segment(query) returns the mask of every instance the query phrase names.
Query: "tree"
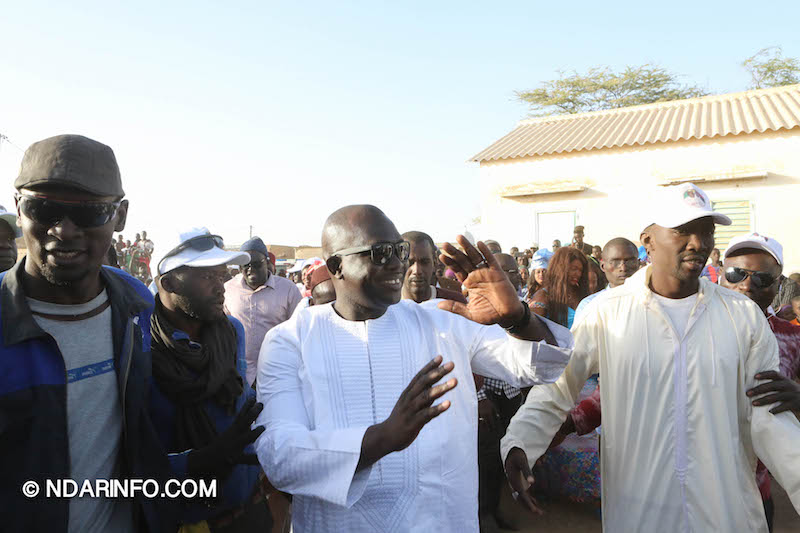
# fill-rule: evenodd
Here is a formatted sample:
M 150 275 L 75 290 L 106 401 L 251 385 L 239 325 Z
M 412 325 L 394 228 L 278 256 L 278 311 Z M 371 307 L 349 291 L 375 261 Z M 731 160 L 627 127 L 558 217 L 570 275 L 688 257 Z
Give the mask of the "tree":
M 539 88 L 514 93 L 518 100 L 528 103 L 534 116 L 543 116 L 566 113 L 570 114 L 609 109 L 702 96 L 708 93 L 697 86 L 684 86 L 679 83 L 676 75 L 660 67 L 647 64 L 635 67 L 627 66 L 624 71 L 617 73 L 607 67 L 590 69 L 585 75 L 574 71 L 568 75 L 559 71 L 559 79 L 542 82 Z
M 795 58 L 784 58 L 781 47 L 773 46 L 761 50 L 749 58 L 742 62 L 742 66 L 750 73 L 752 81 L 750 88 L 757 89 L 782 86 L 800 83 L 800 61 Z

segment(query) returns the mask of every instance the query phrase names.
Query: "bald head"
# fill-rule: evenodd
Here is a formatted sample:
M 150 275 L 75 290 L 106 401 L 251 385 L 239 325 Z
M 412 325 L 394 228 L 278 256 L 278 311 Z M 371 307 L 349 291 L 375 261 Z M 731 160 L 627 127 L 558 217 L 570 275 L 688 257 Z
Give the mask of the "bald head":
M 338 314 L 347 320 L 364 320 L 377 318 L 383 315 L 387 308 L 400 300 L 408 250 L 406 246 L 399 248 L 401 240 L 400 235 L 392 221 L 377 207 L 369 205 L 354 205 L 341 208 L 329 216 L 323 228 L 322 241 L 323 252 L 336 294 L 335 308 Z M 376 256 L 370 248 L 377 243 L 392 243 L 388 256 L 385 247 L 378 247 L 380 256 Z M 366 248 L 366 250 L 339 255 L 333 255 L 347 248 Z
M 516 259 L 510 255 L 505 253 L 495 253 L 494 256 L 502 270 L 505 272 L 515 289 L 519 290 L 522 285 L 522 280 L 519 272 L 519 268 Z
M 400 239 L 399 233 L 391 220 L 377 207 L 370 205 L 350 205 L 337 210 L 328 217 L 324 225 L 322 235 L 322 245 L 323 257 L 326 259 L 339 250 L 369 244 L 378 240 L 385 240 L 387 235 L 392 235 L 388 240 L 395 241 Z

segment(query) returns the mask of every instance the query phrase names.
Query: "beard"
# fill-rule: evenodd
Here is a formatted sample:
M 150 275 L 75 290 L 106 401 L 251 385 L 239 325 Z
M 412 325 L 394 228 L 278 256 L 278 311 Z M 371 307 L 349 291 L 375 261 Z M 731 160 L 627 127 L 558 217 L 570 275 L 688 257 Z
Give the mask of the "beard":
M 87 277 L 89 274 L 88 270 L 85 270 L 73 272 L 49 265 L 46 261 L 40 267 L 41 273 L 48 283 L 60 287 L 71 287 L 77 282 Z
M 208 305 L 203 302 L 199 302 L 193 299 L 183 295 L 175 295 L 175 301 L 179 309 L 192 318 L 204 322 L 210 322 L 218 320 L 225 316 L 223 308 L 218 308 L 212 305 Z

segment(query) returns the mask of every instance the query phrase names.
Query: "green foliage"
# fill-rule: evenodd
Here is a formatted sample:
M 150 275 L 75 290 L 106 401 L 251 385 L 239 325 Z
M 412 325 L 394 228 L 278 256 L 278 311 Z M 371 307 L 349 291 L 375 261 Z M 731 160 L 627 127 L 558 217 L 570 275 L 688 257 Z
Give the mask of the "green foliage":
M 528 103 L 534 116 L 543 116 L 566 113 L 570 114 L 609 109 L 702 96 L 708 93 L 697 86 L 682 86 L 677 80 L 677 76 L 660 67 L 645 64 L 637 67 L 627 66 L 624 71 L 617 73 L 607 68 L 592 68 L 585 74 L 573 73 L 566 75 L 560 71 L 558 79 L 543 82 L 538 88 L 526 91 L 518 91 L 514 94 L 519 100 Z
M 800 61 L 795 58 L 784 58 L 781 47 L 769 47 L 761 50 L 743 62 L 742 66 L 750 73 L 752 81 L 750 88 L 757 89 L 775 87 L 800 83 Z

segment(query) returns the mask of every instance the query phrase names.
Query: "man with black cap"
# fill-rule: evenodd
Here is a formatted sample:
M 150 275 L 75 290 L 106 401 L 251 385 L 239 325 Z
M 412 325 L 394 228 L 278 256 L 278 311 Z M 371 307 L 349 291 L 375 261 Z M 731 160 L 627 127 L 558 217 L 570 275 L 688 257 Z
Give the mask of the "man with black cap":
M 248 385 L 252 385 L 256 377 L 259 350 L 265 335 L 271 328 L 289 319 L 302 296 L 295 285 L 288 280 L 272 274 L 269 268 L 268 249 L 260 237 L 253 237 L 240 246 L 240 251 L 249 253 L 251 261 L 242 266 L 242 273 L 225 283 L 225 307 L 227 312 L 239 320 L 244 325 L 246 344 L 247 377 Z
M 575 226 L 573 240 L 571 246 L 580 250 L 584 253 L 587 257 L 592 255 L 593 247 L 589 244 L 584 242 L 584 226 L 580 225 Z
M 5 207 L 0 205 L 0 243 L 0 273 L 9 270 L 16 262 L 18 254 L 16 240 L 23 235 L 17 224 L 17 216 L 13 213 L 6 211 Z
M 170 500 L 146 499 L 140 494 L 132 500 L 101 497 L 45 498 L 45 480 L 71 479 L 82 485 L 84 480 L 169 477 L 170 466 L 149 418 L 146 402 L 150 380 L 149 329 L 152 300 L 145 286 L 121 270 L 101 267 L 110 246 L 113 232 L 124 230 L 128 206 L 114 153 L 109 147 L 80 135 L 60 135 L 32 144 L 25 153 L 15 185 L 18 219 L 28 250 L 27 256 L 2 276 L 0 284 L 0 468 L 0 528 L 7 531 L 88 532 L 164 531 L 174 527 Z M 22 490 L 24 483 L 39 483 L 38 497 Z
M 180 453 L 188 448 L 199 451 L 187 461 L 216 462 L 208 476 L 218 480 L 218 495 L 213 502 L 186 506 L 180 522 L 195 527 L 208 527 L 211 531 L 228 533 L 270 529 L 271 518 L 266 499 L 266 482 L 250 445 L 264 428 L 249 429 L 262 407 L 255 402 L 255 392 L 245 385 L 244 330 L 238 320 L 225 314 L 223 280 L 229 264 L 242 264 L 252 262 L 247 252 L 225 252 L 222 239 L 203 228 L 192 228 L 180 234 L 174 246 L 157 264 L 158 292 L 151 321 L 153 374 L 155 384 L 150 401 L 153 423 L 168 453 Z M 217 461 L 219 456 L 226 456 L 226 461 Z

